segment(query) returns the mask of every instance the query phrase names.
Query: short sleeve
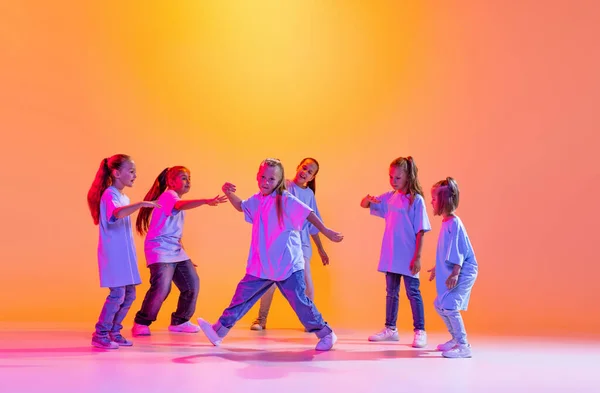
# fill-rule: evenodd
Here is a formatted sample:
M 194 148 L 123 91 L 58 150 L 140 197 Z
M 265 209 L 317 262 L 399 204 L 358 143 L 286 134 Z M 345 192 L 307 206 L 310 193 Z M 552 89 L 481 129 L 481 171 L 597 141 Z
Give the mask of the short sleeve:
M 301 230 L 304 223 L 309 215 L 314 210 L 302 202 L 297 198 L 288 192 L 289 193 L 285 193 L 285 209 L 286 213 L 291 221 L 292 227 L 297 230 Z
M 180 211 L 175 209 L 176 202 L 180 200 L 179 196 L 175 191 L 169 190 L 160 195 L 159 202 L 163 211 L 165 215 L 170 216 L 178 214 Z
M 311 224 L 310 222 L 308 228 L 310 236 L 311 235 L 314 235 L 320 232 L 319 231 L 312 223 Z M 316 200 L 314 200 L 314 206 L 313 210 L 316 216 L 322 221 L 323 221 L 317 206 L 316 204 Z
M 105 206 L 105 218 L 107 223 L 115 223 L 118 219 L 114 216 L 114 212 L 117 208 L 122 206 L 119 196 L 116 191 L 112 188 L 108 188 L 104 193 L 102 197 L 102 202 Z
M 370 214 L 378 217 L 385 218 L 388 211 L 388 206 L 389 200 L 394 191 L 390 191 L 381 195 L 376 197 L 376 198 L 380 200 L 380 203 L 370 203 Z
M 413 227 L 416 235 L 418 233 L 421 231 L 427 232 L 431 230 L 431 225 L 427 213 L 423 197 L 417 194 L 411 207 L 413 218 L 412 217 Z
M 461 230 L 461 227 L 454 219 L 452 224 L 447 235 L 449 238 L 447 244 L 448 244 L 446 252 L 446 262 L 457 265 L 462 266 L 465 259 L 466 247 L 465 236 L 465 232 Z
M 244 211 L 245 221 L 252 224 L 253 222 L 253 218 L 257 211 L 259 206 L 259 202 L 257 196 L 259 194 L 256 194 L 251 197 L 241 202 L 242 211 Z

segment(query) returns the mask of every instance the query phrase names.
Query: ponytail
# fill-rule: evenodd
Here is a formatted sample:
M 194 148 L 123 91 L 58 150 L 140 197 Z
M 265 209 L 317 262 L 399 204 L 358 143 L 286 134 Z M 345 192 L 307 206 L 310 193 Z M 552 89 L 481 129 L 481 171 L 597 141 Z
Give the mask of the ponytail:
M 155 180 L 152 186 L 144 198 L 144 201 L 154 201 L 159 196 L 166 190 L 168 185 L 167 179 L 170 168 L 165 168 L 158 176 Z M 149 225 L 149 221 L 151 213 L 153 208 L 149 207 L 142 207 L 139 212 L 136 221 L 136 229 L 139 234 L 143 236 L 147 233 Z
M 132 159 L 129 156 L 124 154 L 118 154 L 102 160 L 93 182 L 88 192 L 87 199 L 89 208 L 95 225 L 99 225 L 100 207 L 100 201 L 103 193 L 112 184 L 113 180 L 111 174 L 113 170 L 119 170 L 123 163 Z

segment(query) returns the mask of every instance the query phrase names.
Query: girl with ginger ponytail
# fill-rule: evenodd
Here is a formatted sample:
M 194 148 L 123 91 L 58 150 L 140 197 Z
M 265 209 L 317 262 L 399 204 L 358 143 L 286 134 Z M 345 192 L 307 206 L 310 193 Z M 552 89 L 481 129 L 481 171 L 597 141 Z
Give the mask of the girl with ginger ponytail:
M 87 197 L 89 207 L 94 224 L 99 226 L 98 261 L 101 287 L 108 287 L 110 291 L 103 307 L 92 338 L 92 346 L 113 350 L 121 346 L 131 346 L 132 342 L 121 336 L 122 322 L 135 299 L 135 286 L 141 283 L 133 237 L 130 215 L 140 208 L 159 206 L 155 202 L 147 201 L 130 204 L 130 200 L 123 192 L 124 187 L 132 187 L 136 177 L 136 166 L 128 155 L 118 154 L 102 160 Z
M 186 211 L 204 205 L 215 206 L 226 201 L 226 197 L 220 196 L 210 199 L 182 200 L 181 197 L 191 189 L 191 175 L 189 170 L 181 165 L 163 169 L 158 176 L 144 199 L 149 200 L 157 199 L 160 208 L 142 208 L 135 223 L 139 235 L 146 235 L 144 245 L 146 261 L 150 271 L 150 286 L 143 301 L 141 308 L 136 314 L 132 331 L 134 336 L 146 336 L 151 334 L 149 326 L 156 320 L 161 307 L 170 292 L 172 281 L 180 292 L 177 309 L 172 313 L 169 331 L 185 333 L 196 333 L 200 328 L 189 321 L 195 311 L 199 288 L 199 278 L 194 266 L 181 242 Z

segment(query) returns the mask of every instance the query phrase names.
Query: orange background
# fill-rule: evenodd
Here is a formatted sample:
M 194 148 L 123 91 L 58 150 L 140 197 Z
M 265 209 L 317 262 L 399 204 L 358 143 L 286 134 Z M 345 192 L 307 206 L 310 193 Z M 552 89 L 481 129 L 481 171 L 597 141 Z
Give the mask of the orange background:
M 86 322 L 92 330 L 107 291 L 99 288 L 96 258 L 97 232 L 86 207 L 86 195 L 101 159 L 120 152 L 132 155 L 139 171 L 135 187 L 126 190 L 132 201 L 139 201 L 165 166 L 186 165 L 193 174 L 192 198 L 215 197 L 224 181 L 235 183 L 242 198 L 257 192 L 255 176 L 259 162 L 268 155 L 281 158 L 290 177 L 301 157 L 314 155 L 320 162 L 317 199 L 327 225 L 346 234 L 343 244 L 324 243 L 332 261 L 325 269 L 313 258 L 317 306 L 334 327 L 380 329 L 384 323 L 385 295 L 384 276 L 376 271 L 384 223 L 358 206 L 363 195 L 386 192 L 388 163 L 397 156 L 414 156 L 429 207 L 429 186 L 448 175 L 457 178 L 462 193 L 459 211 L 474 244 L 481 270 L 466 319 L 469 332 L 492 334 L 555 334 L 563 332 L 598 333 L 600 326 L 596 289 L 600 268 L 596 247 L 598 218 L 599 172 L 593 160 L 599 146 L 597 104 L 600 99 L 597 3 L 593 1 L 445 2 L 355 1 L 254 1 L 106 2 L 41 1 L 27 0 L 0 4 L 0 88 L 2 256 L 0 318 L 5 321 Z M 229 301 L 244 270 L 251 229 L 234 209 L 228 206 L 202 207 L 188 214 L 183 240 L 199 269 L 201 284 L 197 315 L 214 321 Z M 268 324 L 273 327 L 300 327 L 291 310 L 278 295 Z M 428 330 L 444 330 L 433 308 L 434 284 L 422 280 Z M 440 220 L 429 211 L 434 230 L 424 238 L 423 267 L 432 266 Z M 138 287 L 138 298 L 126 320 L 129 325 L 148 287 L 142 239 L 136 238 L 143 284 Z M 175 288 L 155 325 L 165 328 L 177 299 Z M 402 289 L 399 328 L 411 329 L 410 308 Z M 254 309 L 239 323 L 247 325 L 255 315 Z

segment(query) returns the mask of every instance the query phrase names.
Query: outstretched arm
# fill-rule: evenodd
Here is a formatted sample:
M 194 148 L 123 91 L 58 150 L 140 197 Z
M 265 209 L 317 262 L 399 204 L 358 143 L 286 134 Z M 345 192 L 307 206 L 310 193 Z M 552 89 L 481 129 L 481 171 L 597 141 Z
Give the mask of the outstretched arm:
M 381 202 L 380 201 L 379 199 L 370 195 L 366 195 L 361 201 L 360 206 L 364 208 L 369 208 L 372 202 L 373 203 L 377 204 Z
M 128 205 L 116 208 L 113 212 L 113 216 L 117 219 L 121 219 L 130 215 L 139 209 L 145 207 L 152 208 L 161 206 L 155 201 L 142 201 Z
M 224 196 L 219 195 L 211 199 L 184 200 L 180 200 L 175 203 L 174 208 L 177 210 L 187 210 L 195 208 L 203 205 L 216 206 L 221 203 L 223 203 L 228 199 Z
M 229 201 L 235 209 L 241 212 L 242 212 L 242 201 L 236 194 L 235 196 L 236 186 L 232 184 L 227 182 L 222 186 L 222 190 Z
M 315 213 L 311 211 L 307 218 L 308 221 L 312 224 L 322 233 L 328 238 L 332 241 L 339 242 L 343 240 L 343 235 L 328 228 L 327 228 Z

